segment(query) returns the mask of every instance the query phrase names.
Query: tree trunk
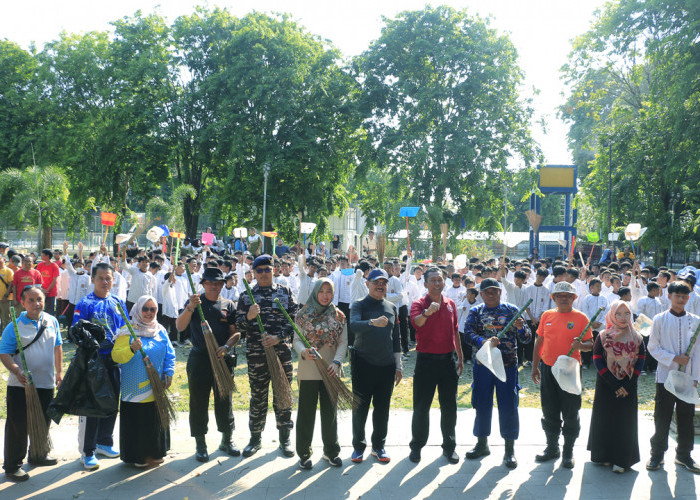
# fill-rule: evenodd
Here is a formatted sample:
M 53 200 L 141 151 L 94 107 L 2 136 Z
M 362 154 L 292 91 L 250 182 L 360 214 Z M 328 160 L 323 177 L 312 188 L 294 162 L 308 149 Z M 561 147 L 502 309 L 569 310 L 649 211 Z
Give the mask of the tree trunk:
M 46 248 L 52 248 L 53 244 L 52 245 L 53 235 L 53 229 L 50 225 L 46 225 L 42 227 L 41 234 L 41 238 L 39 251 Z

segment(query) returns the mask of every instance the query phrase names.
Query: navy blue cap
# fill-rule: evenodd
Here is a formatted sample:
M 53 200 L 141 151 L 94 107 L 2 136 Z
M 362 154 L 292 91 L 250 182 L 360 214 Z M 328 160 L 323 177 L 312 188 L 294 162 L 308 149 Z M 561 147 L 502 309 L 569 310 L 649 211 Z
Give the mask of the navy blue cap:
M 388 281 L 389 279 L 388 275 L 386 271 L 382 269 L 375 269 L 370 272 L 368 277 L 367 280 L 370 281 L 375 281 L 379 279 L 384 279 Z
M 265 265 L 269 265 L 272 266 L 273 264 L 273 260 L 271 256 L 267 254 L 263 254 L 263 255 L 258 256 L 254 261 L 252 265 L 253 270 L 259 266 Z

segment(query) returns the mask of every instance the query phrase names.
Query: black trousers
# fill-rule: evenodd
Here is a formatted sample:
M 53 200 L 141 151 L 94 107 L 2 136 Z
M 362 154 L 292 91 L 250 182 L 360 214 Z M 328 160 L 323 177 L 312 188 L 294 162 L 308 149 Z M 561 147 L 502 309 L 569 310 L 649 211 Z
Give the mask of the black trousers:
M 461 332 L 460 331 L 460 336 L 462 348 L 463 358 L 464 362 L 471 361 L 473 358 L 473 352 L 472 345 L 464 341 L 463 333 Z
M 4 435 L 4 460 L 3 469 L 8 473 L 13 473 L 20 468 L 27 453 L 28 439 L 26 396 L 24 387 L 8 386 L 6 398 L 7 402 L 7 416 Z M 54 389 L 37 389 L 40 401 L 48 427 L 50 420 L 46 414 L 48 406 L 53 398 Z
M 649 373 L 656 371 L 658 365 L 658 361 L 654 358 L 648 350 L 649 337 L 643 337 L 643 341 L 645 345 L 646 355 L 644 367 L 643 370 Z
M 419 450 L 426 445 L 429 434 L 429 413 L 435 392 L 437 388 L 441 414 L 442 447 L 444 452 L 450 454 L 454 451 L 456 446 L 455 433 L 457 417 L 457 406 L 456 401 L 458 376 L 456 366 L 458 360 L 455 352 L 444 354 L 431 354 L 418 352 L 413 381 L 413 400 L 412 439 L 409 446 L 413 450 Z
M 399 308 L 399 316 L 400 338 L 402 350 L 403 354 L 407 354 L 409 350 L 408 344 L 409 334 L 408 326 L 409 320 L 408 321 L 409 315 L 408 306 L 404 305 Z
M 340 452 L 340 446 L 338 442 L 336 405 L 332 402 L 322 380 L 299 380 L 299 390 L 298 409 L 296 425 L 296 451 L 301 460 L 305 460 L 311 457 L 312 453 L 311 445 L 314 431 L 317 407 L 320 401 L 321 431 L 324 455 L 330 458 L 338 456 Z
M 410 341 L 415 344 L 416 340 L 416 332 L 414 327 L 412 323 L 409 320 L 408 325 L 409 329 L 409 333 Z
M 559 436 L 560 432 L 564 436 L 565 440 L 573 443 L 578 436 L 580 431 L 579 411 L 581 406 L 581 396 L 573 395 L 561 389 L 551 371 L 551 367 L 540 361 L 539 366 L 541 378 L 540 386 L 541 404 L 543 415 L 541 422 L 544 432 L 549 435 Z
M 372 417 L 373 427 L 371 442 L 373 449 L 383 449 L 387 434 L 390 402 L 393 391 L 396 369 L 395 365 L 381 366 L 371 365 L 351 349 L 351 369 L 352 389 L 361 402 L 352 413 L 353 443 L 354 450 L 364 451 L 367 445 L 365 437 L 365 426 L 371 402 L 373 406 L 373 413 Z
M 214 411 L 218 431 L 224 433 L 231 433 L 235 428 L 231 398 L 220 398 L 214 387 L 215 383 L 208 354 L 192 349 L 188 358 L 186 369 L 190 393 L 189 404 L 189 420 L 191 437 L 206 436 L 208 430 L 209 412 L 209 400 L 212 390 L 214 390 Z
M 664 384 L 656 383 L 656 389 L 654 415 L 655 433 L 651 439 L 651 456 L 661 457 L 668 448 L 668 437 L 670 424 L 673 417 L 674 407 L 676 412 L 677 434 L 677 443 L 676 454 L 680 457 L 688 456 L 693 449 L 694 443 L 694 422 L 695 406 L 685 402 L 679 399 L 665 389 Z
M 92 456 L 96 448 L 97 444 L 110 447 L 114 445 L 113 434 L 114 427 L 116 422 L 117 414 L 112 416 L 103 418 L 91 417 L 80 417 L 79 424 L 79 441 L 82 453 L 86 456 Z M 112 361 L 110 357 L 103 357 L 102 359 L 105 365 L 109 380 L 115 394 L 119 399 L 120 391 L 120 367 Z
M 583 351 L 579 354 L 581 355 L 581 360 L 584 367 L 590 367 L 592 364 L 593 356 L 593 352 L 591 351 Z M 593 340 L 595 344 L 595 340 L 599 334 L 599 332 L 594 330 L 593 333 Z
M 54 296 L 52 297 L 45 297 L 45 304 L 44 311 L 53 316 L 57 316 L 55 311 L 56 307 L 56 297 Z
M 346 318 L 345 324 L 347 329 L 348 337 L 348 346 L 352 346 L 354 341 L 354 335 L 351 331 L 349 322 L 350 314 L 350 303 L 340 302 L 339 300 L 338 307 L 344 314 Z

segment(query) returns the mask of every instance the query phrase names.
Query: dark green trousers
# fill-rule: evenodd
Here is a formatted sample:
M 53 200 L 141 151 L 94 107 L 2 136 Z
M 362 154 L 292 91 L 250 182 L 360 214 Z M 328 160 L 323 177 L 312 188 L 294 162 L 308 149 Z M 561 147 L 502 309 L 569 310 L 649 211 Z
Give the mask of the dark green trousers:
M 320 399 L 321 432 L 322 436 L 324 455 L 332 459 L 340 454 L 337 432 L 337 417 L 336 406 L 332 403 L 322 380 L 299 380 L 299 396 L 296 429 L 296 451 L 301 460 L 305 460 L 311 457 L 312 453 L 311 446 L 314 430 L 317 405 Z

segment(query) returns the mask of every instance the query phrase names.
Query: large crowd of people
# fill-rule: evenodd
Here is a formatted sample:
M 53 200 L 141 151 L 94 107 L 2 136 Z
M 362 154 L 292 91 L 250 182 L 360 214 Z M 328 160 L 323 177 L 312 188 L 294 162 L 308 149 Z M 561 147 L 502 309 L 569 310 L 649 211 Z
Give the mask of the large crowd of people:
M 292 349 L 298 354 L 298 411 L 296 417 L 273 389 L 272 400 L 281 453 L 286 457 L 298 456 L 300 469 L 312 469 L 312 440 L 316 409 L 319 404 L 324 458 L 334 468 L 343 465 L 337 430 L 337 402 L 323 381 L 325 376 L 342 377 L 348 359 L 353 397 L 351 462 L 363 462 L 366 450 L 381 463 L 391 461 L 385 447 L 393 389 L 402 381 L 405 361 L 415 355 L 410 460 L 417 463 L 428 440 L 429 412 L 437 388 L 443 453 L 447 462 L 456 463 L 457 383 L 464 369 L 473 370 L 472 408 L 475 445 L 465 456 L 472 461 L 488 455 L 495 392 L 501 437 L 505 442 L 504 467 L 517 468 L 515 442 L 519 436 L 519 378 L 528 373 L 540 388 L 545 450 L 534 458 L 538 463 L 561 458 L 563 467 L 574 468 L 573 446 L 580 433 L 581 396 L 562 389 L 552 370 L 558 356 L 568 354 L 597 374 L 588 449 L 592 460 L 622 473 L 640 461 L 637 425 L 637 385 L 640 375 L 656 377 L 655 428 L 647 470 L 658 470 L 663 464 L 674 409 L 678 435 L 675 462 L 697 474 L 700 467 L 692 458 L 695 406 L 680 399 L 663 385 L 670 372 L 684 366 L 696 386 L 700 376 L 700 346 L 686 352 L 700 323 L 700 296 L 694 272 L 642 265 L 632 254 L 608 255 L 606 262 L 583 263 L 572 256 L 555 259 L 470 259 L 461 269 L 445 257 L 433 262 L 415 263 L 411 252 L 379 262 L 377 241 L 371 231 L 359 248 L 344 249 L 336 236 L 329 244 L 287 245 L 279 238 L 271 254 L 262 254 L 262 238 L 251 227 L 248 237 L 205 245 L 186 240 L 179 257 L 157 245 L 150 249 L 125 247 L 112 256 L 105 245 L 85 256 L 82 243 L 74 256 L 63 250 L 41 250 L 38 264 L 33 253 L 21 254 L 0 243 L 0 360 L 9 371 L 4 466 L 7 479 L 21 482 L 30 476 L 21 468 L 27 453 L 27 409 L 22 392 L 27 380 L 17 348 L 19 337 L 45 412 L 63 376 L 61 320 L 67 327 L 83 320 L 100 325 L 107 333 L 98 350 L 111 387 L 120 400 L 120 448 L 112 437 L 118 414 L 105 417 L 81 416 L 77 443 L 85 470 L 98 469 L 100 457 L 117 458 L 138 468 L 161 465 L 170 446 L 169 430 L 159 427 L 152 388 L 139 353 L 142 349 L 168 388 L 175 373 L 175 348 L 187 353 L 186 375 L 189 388 L 189 425 L 197 461 L 207 462 L 208 404 L 213 393 L 216 426 L 222 437 L 219 449 L 232 456 L 250 457 L 261 449 L 272 374 L 268 355 L 271 348 L 290 384 L 294 376 Z M 219 357 L 229 359 L 232 377 L 237 344 L 244 344 L 250 385 L 249 442 L 241 451 L 232 438 L 235 427 L 231 396 L 219 393 L 204 338 L 213 333 Z M 487 344 L 502 355 L 505 381 L 476 358 L 476 352 Z M 640 331 L 634 320 L 643 315 L 652 320 L 649 331 Z M 55 465 L 55 457 L 30 458 L 32 466 Z M 16 333 L 9 315 L 11 304 L 19 314 Z M 370 405 L 372 409 L 372 436 L 365 436 Z M 303 343 L 284 313 L 296 319 Z M 327 362 L 327 374 L 319 372 L 318 355 Z M 131 334 L 120 310 L 124 309 L 136 335 Z

